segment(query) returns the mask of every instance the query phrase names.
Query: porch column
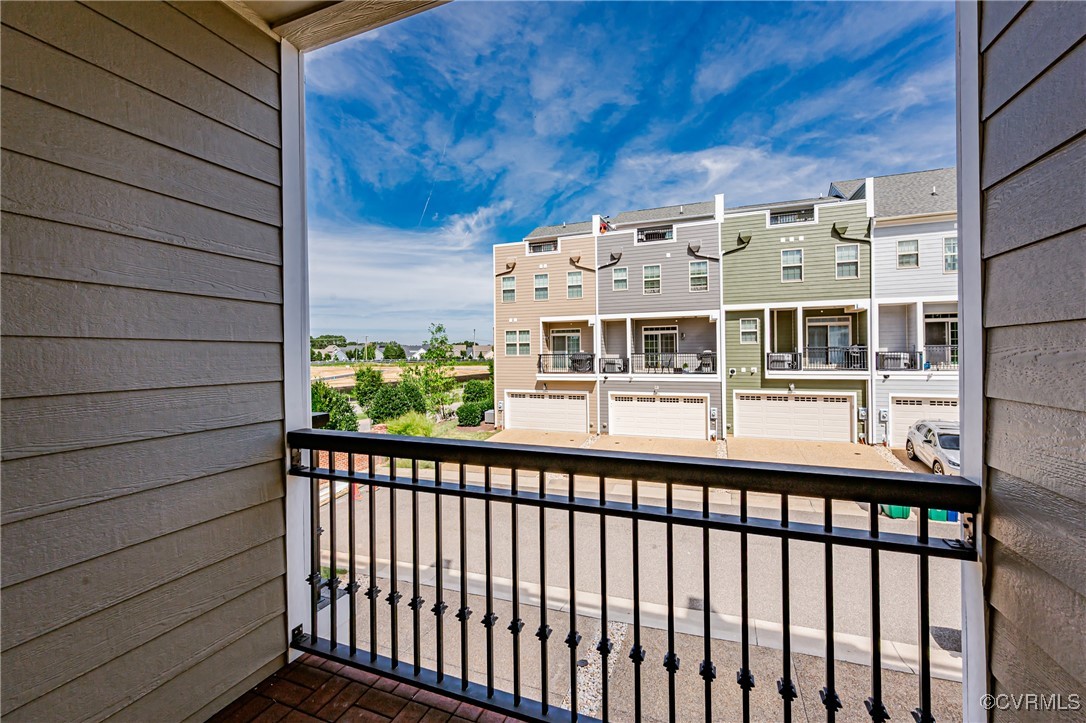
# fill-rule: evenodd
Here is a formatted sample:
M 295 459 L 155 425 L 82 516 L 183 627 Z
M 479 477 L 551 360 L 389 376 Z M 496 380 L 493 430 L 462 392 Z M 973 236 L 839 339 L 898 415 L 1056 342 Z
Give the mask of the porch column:
M 925 331 L 924 322 L 924 302 L 917 302 L 914 306 L 915 312 L 915 342 L 916 350 L 920 352 L 924 352 Z
M 795 316 L 795 327 L 796 351 L 800 353 L 804 353 L 804 323 L 803 308 L 798 306 L 797 305 Z
M 768 360 L 768 354 L 771 350 L 770 339 L 770 319 L 771 311 L 767 306 L 763 311 L 764 322 L 762 330 L 763 350 L 762 360 L 758 367 L 764 367 Z
M 626 332 L 627 342 L 626 357 L 629 359 L 633 353 L 633 331 L 632 318 L 628 317 L 626 319 Z

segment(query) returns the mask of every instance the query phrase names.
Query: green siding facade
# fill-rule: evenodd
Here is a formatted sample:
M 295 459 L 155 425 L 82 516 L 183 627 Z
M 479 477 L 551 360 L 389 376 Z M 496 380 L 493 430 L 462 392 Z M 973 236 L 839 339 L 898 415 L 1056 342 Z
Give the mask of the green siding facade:
M 859 241 L 859 276 L 853 279 L 836 279 L 835 246 L 854 242 L 835 238 L 832 233 L 833 223 L 846 224 L 848 237 L 866 238 L 868 234 L 868 221 L 865 202 L 848 202 L 837 204 L 823 204 L 818 207 L 818 222 L 791 224 L 768 227 L 765 212 L 759 212 L 728 218 L 721 224 L 723 295 L 725 305 L 815 301 L 821 299 L 870 299 L 870 243 Z M 798 282 L 782 282 L 781 277 L 781 250 L 803 249 L 803 280 Z M 737 246 L 738 236 L 750 234 L 750 242 L 744 249 Z

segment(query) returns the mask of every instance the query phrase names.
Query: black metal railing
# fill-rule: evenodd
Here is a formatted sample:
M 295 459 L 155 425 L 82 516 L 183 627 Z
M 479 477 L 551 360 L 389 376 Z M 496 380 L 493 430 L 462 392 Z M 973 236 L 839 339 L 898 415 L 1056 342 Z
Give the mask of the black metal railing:
M 802 354 L 798 352 L 768 352 L 766 358 L 766 369 L 770 371 L 797 371 L 802 369 Z
M 594 354 L 585 352 L 576 353 L 565 353 L 539 354 L 538 365 L 538 373 L 557 373 L 588 374 L 595 373 Z
M 926 345 L 924 348 L 924 368 L 938 370 L 954 370 L 958 369 L 958 345 Z
M 868 352 L 866 347 L 860 346 L 836 347 L 813 347 L 809 346 L 805 348 L 802 363 L 802 368 L 808 370 L 829 370 L 862 371 L 868 369 Z
M 630 355 L 628 368 L 631 373 L 638 374 L 717 374 L 717 356 L 715 352 L 704 351 L 693 353 L 661 352 L 657 353 L 636 353 Z
M 813 208 L 774 213 L 770 213 L 770 225 L 776 225 L 812 221 L 815 219 L 815 213 Z
M 628 359 L 624 357 L 610 356 L 600 357 L 599 364 L 599 371 L 603 374 L 614 374 L 629 373 L 629 368 Z
M 876 351 L 875 355 L 876 369 L 886 371 L 914 371 L 922 368 L 924 356 L 922 352 L 914 351 Z
M 848 554 L 838 590 L 858 577 L 849 566 L 853 550 L 869 551 L 858 563 L 870 591 L 870 718 L 880 722 L 890 717 L 883 694 L 880 553 L 912 555 L 917 561 L 918 721 L 933 721 L 929 559 L 976 560 L 972 516 L 979 511 L 980 488 L 958 477 L 815 467 L 302 429 L 288 434 L 292 475 L 311 480 L 309 519 L 311 608 L 308 625 L 293 629 L 291 647 L 525 720 L 597 720 L 579 711 L 577 692 L 581 663 L 589 658 L 577 620 L 593 613 L 578 602 L 578 588 L 599 585 L 601 719 L 642 718 L 643 706 L 660 706 L 652 715 L 677 720 L 676 583 L 700 587 L 704 652 L 697 671 L 704 682 L 704 720 L 752 720 L 750 689 L 755 685 L 750 656 L 750 537 L 779 540 L 783 631 L 780 719 L 790 720 L 796 689 L 790 662 L 790 543 L 813 543 L 822 546 L 825 575 L 825 684 L 820 694 L 830 722 L 844 703 L 835 685 L 834 553 Z M 621 654 L 632 666 L 633 702 L 611 700 L 609 657 L 618 653 L 608 633 L 607 543 L 618 535 L 631 556 L 632 597 L 632 646 Z M 719 678 L 711 644 L 714 615 L 710 602 L 739 582 L 741 600 L 741 663 L 735 678 L 742 691 L 740 710 L 713 711 L 714 688 L 728 684 L 729 675 Z M 644 696 L 645 641 L 642 636 L 642 608 L 660 587 L 654 583 L 643 589 L 643 545 L 652 565 L 665 561 L 667 651 L 651 663 L 667 670 L 667 695 Z M 401 652 L 399 607 L 402 599 L 397 525 L 410 525 L 410 586 L 411 650 Z M 552 623 L 568 648 L 569 708 L 557 707 L 550 682 Z M 546 533 L 563 516 L 568 538 L 557 551 L 569 576 L 564 600 L 548 586 L 547 573 L 563 567 L 547 560 L 554 542 Z M 879 503 L 920 507 L 916 531 L 880 531 Z M 700 533 L 699 575 L 677 572 L 676 531 L 690 544 L 690 532 Z M 962 512 L 964 534 L 931 535 L 928 507 Z M 710 571 L 719 569 L 722 542 L 739 539 L 739 581 L 714 579 Z M 452 675 L 444 646 L 457 642 L 442 626 L 452 603 L 459 626 L 459 676 Z M 346 502 L 321 509 L 321 486 L 345 482 L 351 489 Z M 511 593 L 506 619 L 499 619 L 495 604 L 496 564 L 511 576 L 500 583 Z M 855 526 L 845 526 L 833 506 L 843 500 L 868 505 Z M 806 520 L 791 519 L 789 497 L 813 498 L 820 502 Z M 335 592 L 345 584 L 350 629 L 346 641 L 337 634 L 340 612 Z M 485 656 L 469 653 L 470 625 L 485 627 Z M 512 635 L 512 657 L 499 662 L 495 637 L 503 627 Z M 423 665 L 422 619 L 431 615 L 437 632 L 427 644 L 428 666 Z M 750 504 L 754 493 L 781 501 L 777 516 L 758 515 L 766 503 Z M 539 676 L 538 699 L 523 694 L 525 665 Z M 471 573 L 478 580 L 473 594 L 485 610 L 474 624 L 468 587 Z M 576 532 L 589 529 L 598 521 L 599 544 L 577 544 Z M 432 607 L 422 597 L 422 574 L 434 575 Z M 357 526 L 368 528 L 367 559 L 359 559 Z M 538 544 L 528 543 L 519 526 L 522 519 L 538 528 Z M 324 636 L 317 610 L 325 589 L 330 591 Z M 723 491 L 738 493 L 738 508 L 709 498 Z M 539 640 L 538 658 L 521 647 L 525 632 Z M 525 631 L 525 616 L 537 605 L 539 627 Z M 550 607 L 569 607 L 565 622 L 547 618 Z M 360 640 L 359 615 L 368 611 L 369 639 Z M 376 559 L 379 548 L 390 556 L 382 576 Z M 442 531 L 443 522 L 457 522 L 459 539 Z M 445 597 L 458 571 L 459 599 Z M 754 576 L 771 574 L 762 560 L 754 560 Z M 666 542 L 661 552 L 652 537 L 663 527 Z M 537 581 L 523 579 L 523 566 L 539 571 Z M 587 570 L 575 567 L 575 550 L 582 562 L 596 558 Z M 421 568 L 422 553 L 435 563 L 429 572 Z M 346 469 L 337 468 L 337 452 L 346 457 Z M 409 495 L 409 505 L 398 505 L 397 495 Z M 512 669 L 505 688 L 496 682 Z M 379 581 L 390 588 L 382 599 Z M 339 580 L 341 558 L 347 579 Z M 533 597 L 522 601 L 522 586 Z M 895 721 L 909 717 L 894 710 Z

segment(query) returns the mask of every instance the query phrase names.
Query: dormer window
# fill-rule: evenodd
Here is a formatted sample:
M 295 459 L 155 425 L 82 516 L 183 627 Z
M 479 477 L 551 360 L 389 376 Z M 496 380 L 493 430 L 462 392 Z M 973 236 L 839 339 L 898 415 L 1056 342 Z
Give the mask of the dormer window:
M 815 221 L 814 206 L 808 208 L 785 210 L 770 213 L 770 225 L 777 225 Z
M 638 229 L 636 240 L 637 243 L 648 243 L 672 241 L 674 238 L 674 226 L 660 226 L 656 227 Z
M 530 242 L 528 245 L 528 253 L 531 254 L 548 253 L 558 251 L 558 244 L 557 240 L 550 240 L 548 241 L 544 241 Z

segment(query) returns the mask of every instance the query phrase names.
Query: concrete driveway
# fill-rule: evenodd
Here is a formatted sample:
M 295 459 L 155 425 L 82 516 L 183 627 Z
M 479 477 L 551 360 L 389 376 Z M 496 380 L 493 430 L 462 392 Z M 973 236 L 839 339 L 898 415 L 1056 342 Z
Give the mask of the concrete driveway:
M 590 434 L 584 433 L 549 431 L 525 429 L 506 429 L 490 437 L 487 441 L 499 443 L 578 448 L 584 447 L 590 438 Z
M 891 451 L 895 457 L 911 471 L 913 472 L 930 474 L 933 471 L 925 464 L 918 460 L 912 460 L 908 459 L 904 448 L 893 448 Z
M 592 448 L 600 450 L 644 453 L 715 458 L 717 454 L 717 443 L 713 441 L 702 440 L 613 435 L 602 435 L 593 443 Z
M 894 471 L 893 467 L 870 445 L 839 442 L 832 442 L 728 437 L 727 443 L 729 459 L 863 469 Z

